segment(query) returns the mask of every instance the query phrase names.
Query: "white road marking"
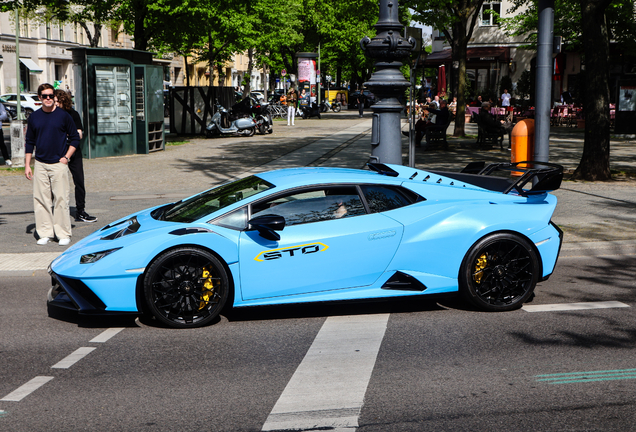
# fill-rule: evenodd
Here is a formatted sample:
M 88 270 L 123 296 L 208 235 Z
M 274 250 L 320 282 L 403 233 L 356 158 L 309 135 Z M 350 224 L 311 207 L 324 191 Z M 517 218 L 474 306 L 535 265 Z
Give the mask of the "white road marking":
M 41 376 L 37 376 L 17 389 L 12 392 L 1 399 L 0 401 L 7 401 L 18 402 L 54 378 L 55 377 Z
M 573 303 L 556 304 L 536 305 L 526 305 L 521 308 L 527 312 L 535 312 L 558 311 L 567 311 L 578 310 L 595 309 L 618 308 L 625 308 L 630 306 L 621 302 L 615 301 L 608 301 L 604 302 L 595 302 Z
M 285 430 L 328 429 L 334 431 L 353 431 L 358 425 L 358 418 L 364 401 L 364 397 L 387 326 L 389 314 L 346 316 L 331 317 L 326 320 L 309 350 L 275 405 L 261 431 Z
M 0 271 L 25 271 L 46 270 L 51 262 L 63 252 L 57 252 L 24 253 L 7 253 L 0 254 Z
M 69 368 L 77 362 L 86 356 L 91 352 L 97 348 L 91 347 L 81 347 L 51 367 L 54 368 L 65 369 Z
M 125 329 L 123 328 L 109 328 L 88 342 L 97 343 L 102 343 L 106 342 L 111 338 L 123 330 Z

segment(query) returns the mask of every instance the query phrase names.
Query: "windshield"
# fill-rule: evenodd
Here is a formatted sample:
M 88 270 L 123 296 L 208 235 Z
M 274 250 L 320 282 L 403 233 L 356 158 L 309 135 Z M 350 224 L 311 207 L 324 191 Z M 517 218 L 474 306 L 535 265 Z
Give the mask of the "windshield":
M 177 203 L 163 213 L 162 219 L 167 221 L 189 223 L 197 220 L 216 211 L 273 187 L 271 183 L 267 182 L 256 176 L 251 176 L 246 178 L 229 183 L 207 191 L 181 202 Z

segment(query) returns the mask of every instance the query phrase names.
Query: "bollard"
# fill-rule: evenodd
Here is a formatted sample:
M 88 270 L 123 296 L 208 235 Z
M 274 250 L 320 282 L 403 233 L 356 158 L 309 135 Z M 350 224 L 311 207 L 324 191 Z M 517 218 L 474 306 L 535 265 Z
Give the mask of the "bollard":
M 511 133 L 511 161 L 512 163 L 524 161 L 529 161 L 533 160 L 534 154 L 534 119 L 525 119 L 518 122 L 514 127 Z M 513 172 L 511 174 L 516 176 L 520 176 L 524 173 L 518 172 Z M 520 167 L 526 167 L 523 163 Z

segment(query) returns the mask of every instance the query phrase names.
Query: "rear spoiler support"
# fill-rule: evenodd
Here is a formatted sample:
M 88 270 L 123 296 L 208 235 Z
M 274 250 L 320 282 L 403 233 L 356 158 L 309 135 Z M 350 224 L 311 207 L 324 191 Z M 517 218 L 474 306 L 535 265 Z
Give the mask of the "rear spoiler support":
M 559 189 L 563 178 L 563 166 L 557 164 L 545 162 L 523 161 L 522 162 L 490 164 L 481 170 L 477 175 L 489 175 L 496 171 L 506 171 L 520 175 L 518 179 L 511 184 L 503 193 L 506 194 L 514 189 L 519 195 L 524 196 L 541 194 Z M 524 190 L 523 187 L 532 181 L 533 186 L 528 190 Z

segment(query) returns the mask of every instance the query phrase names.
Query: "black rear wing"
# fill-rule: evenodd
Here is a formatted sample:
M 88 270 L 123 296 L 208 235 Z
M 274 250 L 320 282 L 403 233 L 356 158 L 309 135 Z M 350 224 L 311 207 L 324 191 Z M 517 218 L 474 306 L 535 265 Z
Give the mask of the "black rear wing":
M 522 161 L 513 163 L 500 163 L 490 164 L 486 166 L 484 162 L 474 162 L 467 165 L 460 173 L 433 171 L 434 173 L 490 190 L 507 194 L 513 190 L 522 196 L 542 194 L 559 189 L 563 178 L 563 169 L 561 165 L 545 162 Z M 498 172 L 508 172 L 517 176 L 517 178 L 500 177 L 492 174 Z M 531 188 L 527 190 L 522 189 L 529 183 L 533 184 Z

